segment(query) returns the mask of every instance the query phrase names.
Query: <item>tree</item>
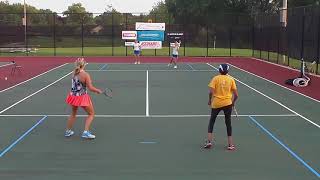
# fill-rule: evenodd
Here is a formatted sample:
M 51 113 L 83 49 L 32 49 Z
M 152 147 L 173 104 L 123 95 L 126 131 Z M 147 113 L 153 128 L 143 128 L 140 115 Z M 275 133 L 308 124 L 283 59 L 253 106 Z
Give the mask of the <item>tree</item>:
M 86 11 L 86 10 L 82 5 L 81 3 L 75 3 L 70 6 L 69 6 L 67 10 L 62 13 L 66 16 L 66 20 L 68 24 L 92 24 L 93 22 L 93 14 Z

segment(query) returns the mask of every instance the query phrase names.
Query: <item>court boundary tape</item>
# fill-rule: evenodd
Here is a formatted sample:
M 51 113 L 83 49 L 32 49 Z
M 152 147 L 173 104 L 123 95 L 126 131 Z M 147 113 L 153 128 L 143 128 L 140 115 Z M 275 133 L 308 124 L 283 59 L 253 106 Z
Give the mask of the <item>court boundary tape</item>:
M 262 125 L 254 118 L 251 116 L 249 116 L 250 120 L 258 127 L 262 130 L 268 135 L 273 139 L 271 140 L 273 140 L 279 144 L 286 150 L 297 160 L 305 166 L 308 170 L 314 174 L 319 178 L 320 178 L 320 174 L 308 164 L 300 157 L 293 151 L 280 140 L 274 135 L 266 128 Z
M 70 63 L 66 63 L 61 65 L 48 70 L 49 71 L 46 71 L 38 75 L 26 80 L 12 86 L 7 88 L 0 91 L 0 93 L 2 93 L 9 90 L 21 85 L 32 80 L 48 73 L 52 71 L 62 67 Z
M 234 79 L 243 85 L 252 90 L 263 96 L 272 101 L 276 103 L 286 109 L 292 113 L 296 114 L 297 115 L 306 121 L 307 121 L 317 127 L 320 128 L 320 125 L 319 125 L 316 123 L 307 118 L 293 110 L 280 102 L 274 99 L 258 90 L 247 84 L 234 77 L 233 77 Z M 208 63 L 207 64 L 207 65 L 217 70 L 219 70 L 216 67 Z
M 0 157 L 1 158 L 13 148 L 14 148 L 14 146 L 18 144 L 21 141 L 29 134 L 39 125 L 46 119 L 47 119 L 48 116 L 44 115 L 42 119 L 38 120 L 39 121 L 35 124 L 24 133 L 21 136 L 8 146 L 2 151 L 1 150 Z
M 284 86 L 280 84 L 265 78 L 261 76 L 257 75 L 253 73 L 243 69 L 235 65 L 227 63 L 231 66 L 242 71 L 257 77 L 264 80 L 276 85 L 288 90 L 303 96 L 308 98 L 319 103 L 320 103 L 320 100 L 318 100 L 314 98 L 304 94 L 297 91 Z

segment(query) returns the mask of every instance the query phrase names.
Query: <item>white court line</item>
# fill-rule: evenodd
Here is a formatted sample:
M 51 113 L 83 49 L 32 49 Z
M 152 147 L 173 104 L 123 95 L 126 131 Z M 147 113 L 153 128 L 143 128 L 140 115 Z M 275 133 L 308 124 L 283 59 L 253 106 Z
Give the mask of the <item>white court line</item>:
M 7 64 L 1 65 L 0 68 L 3 67 L 5 67 L 13 64 L 15 63 L 9 63 Z
M 69 73 L 63 76 L 57 80 L 52 83 L 33 93 L 18 101 L 10 106 L 6 108 L 1 111 L 0 110 L 0 114 L 1 114 L 15 106 L 27 99 L 33 96 L 34 95 L 35 95 L 51 86 L 60 81 L 64 78 L 72 73 L 72 72 Z
M 34 79 L 50 72 L 54 70 L 64 66 L 68 64 L 69 63 L 65 63 L 65 64 L 58 66 L 47 71 L 40 74 L 29 79 L 19 83 L 8 88 L 1 90 L 0 93 L 4 92 L 11 89 L 23 84 Z
M 195 71 L 196 70 L 192 65 L 188 63 L 187 65 L 191 68 L 192 71 Z
M 245 70 L 234 65 L 230 64 L 229 65 L 231 66 L 247 73 L 257 77 L 269 82 L 279 86 L 283 88 L 296 93 L 303 96 L 308 98 L 319 103 L 320 101 L 320 100 L 318 100 L 309 96 L 294 90 L 284 86 L 273 81 L 267 79 L 255 74 Z
M 154 72 L 190 72 L 190 70 L 149 70 L 145 69 L 147 70 L 85 70 L 88 72 L 147 72 L 145 71 Z M 212 70 L 193 70 L 191 71 L 198 72 L 212 72 Z
M 146 117 L 155 118 L 183 118 L 202 117 L 210 117 L 209 113 L 208 115 L 148 115 L 150 116 L 144 115 L 95 115 L 95 117 L 100 118 L 142 118 Z M 5 115 L 7 114 L 0 114 L 0 117 L 41 117 L 45 116 L 52 117 L 68 117 L 71 115 L 67 114 L 57 114 L 47 115 L 33 114 L 35 115 L 29 114 L 16 114 L 18 115 L 11 114 Z M 240 114 L 239 117 L 250 117 L 248 116 L 257 117 L 298 117 L 298 115 L 294 114 L 248 114 Z M 87 117 L 87 115 L 77 115 L 77 117 Z M 217 115 L 220 117 L 224 117 L 224 115 Z M 236 115 L 232 115 L 232 117 L 236 117 Z
M 148 118 L 149 114 L 149 71 L 146 71 L 146 115 Z
M 320 128 L 320 125 L 319 125 L 305 117 L 288 107 L 276 100 L 267 95 L 256 89 L 241 81 L 234 77 L 233 77 L 235 80 L 252 90 L 267 98 L 272 101 L 283 107 L 289 111 L 295 114 L 305 120 L 319 128 Z M 206 63 L 210 66 L 215 69 L 218 69 L 212 65 L 208 63 Z

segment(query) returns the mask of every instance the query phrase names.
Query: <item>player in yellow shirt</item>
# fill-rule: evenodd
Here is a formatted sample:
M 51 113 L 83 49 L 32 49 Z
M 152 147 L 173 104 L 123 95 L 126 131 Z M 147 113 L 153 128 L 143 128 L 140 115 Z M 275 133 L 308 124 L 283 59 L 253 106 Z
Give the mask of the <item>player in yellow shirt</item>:
M 209 95 L 209 100 L 208 105 L 210 105 L 212 109 L 211 111 L 211 115 L 208 127 L 208 138 L 205 144 L 204 148 L 208 149 L 212 147 L 213 143 L 213 129 L 215 122 L 217 116 L 222 109 L 225 115 L 225 122 L 227 129 L 228 141 L 228 145 L 227 150 L 235 150 L 235 145 L 233 144 L 232 133 L 231 119 L 232 109 L 234 104 L 238 97 L 238 93 L 235 81 L 232 77 L 228 75 L 229 65 L 225 64 L 220 64 L 219 69 L 220 75 L 214 76 L 208 86 L 210 90 Z

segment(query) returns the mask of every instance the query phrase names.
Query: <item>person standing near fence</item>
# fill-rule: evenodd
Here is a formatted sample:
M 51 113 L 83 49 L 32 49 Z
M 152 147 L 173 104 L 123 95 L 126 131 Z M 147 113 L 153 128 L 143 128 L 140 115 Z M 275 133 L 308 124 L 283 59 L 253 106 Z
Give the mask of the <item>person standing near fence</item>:
M 135 63 L 133 64 L 140 64 L 140 60 L 141 50 L 141 45 L 136 39 L 133 46 L 133 47 L 135 59 Z
M 182 42 L 175 41 L 174 45 L 172 49 L 172 54 L 170 62 L 168 65 L 169 66 L 171 66 L 173 64 L 175 69 L 177 69 L 177 62 L 179 53 L 180 43 Z
M 213 144 L 213 129 L 217 116 L 222 109 L 224 111 L 226 128 L 227 128 L 228 143 L 227 150 L 235 150 L 235 146 L 233 143 L 232 133 L 231 118 L 232 111 L 235 103 L 238 97 L 238 93 L 235 81 L 232 77 L 228 75 L 229 65 L 225 64 L 220 64 L 219 69 L 220 75 L 213 77 L 208 86 L 210 90 L 209 93 L 209 99 L 208 104 L 211 108 L 211 115 L 208 127 L 208 138 L 204 146 L 205 149 L 210 149 Z

